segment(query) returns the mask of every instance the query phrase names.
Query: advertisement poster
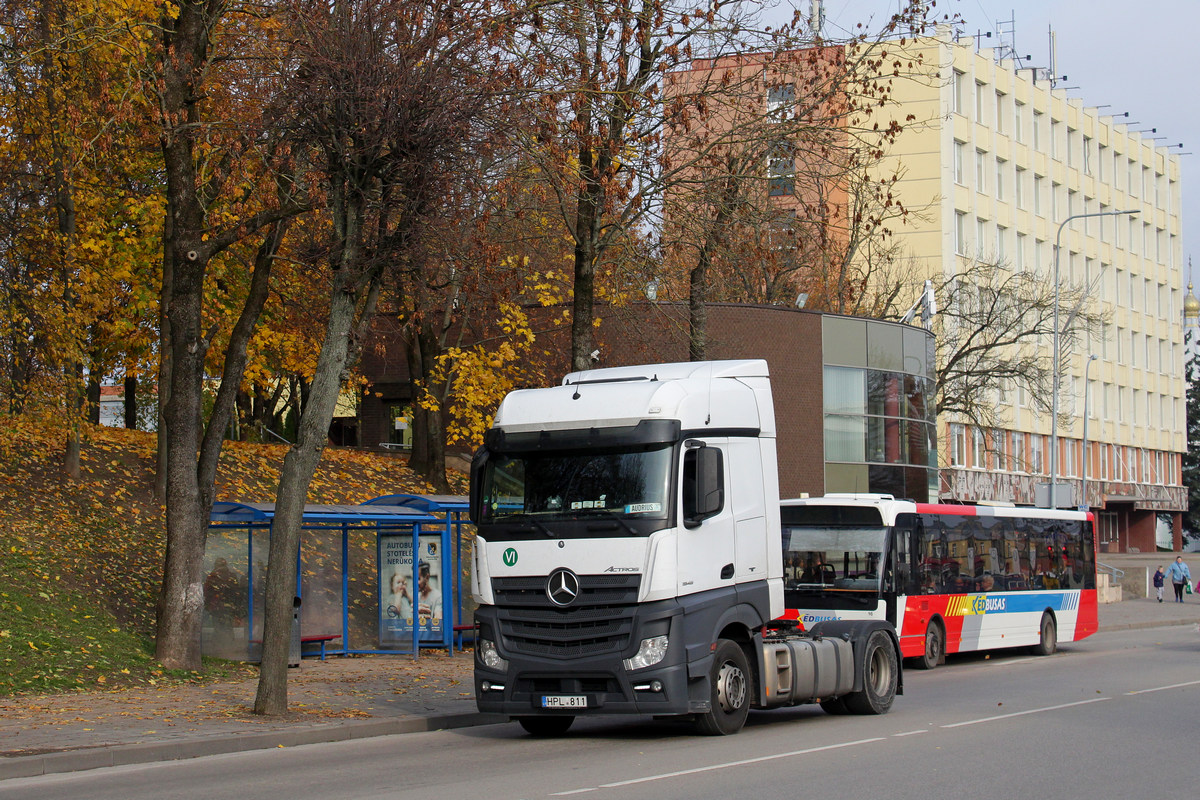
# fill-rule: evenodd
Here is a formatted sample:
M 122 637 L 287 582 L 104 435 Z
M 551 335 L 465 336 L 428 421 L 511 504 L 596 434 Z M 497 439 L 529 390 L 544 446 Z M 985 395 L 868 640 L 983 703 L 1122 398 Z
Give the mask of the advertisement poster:
M 412 536 L 382 536 L 380 543 L 380 637 L 382 645 L 398 645 L 411 644 L 414 625 L 418 625 L 420 641 L 442 642 L 443 632 L 440 535 L 420 535 L 416 584 L 413 583 Z

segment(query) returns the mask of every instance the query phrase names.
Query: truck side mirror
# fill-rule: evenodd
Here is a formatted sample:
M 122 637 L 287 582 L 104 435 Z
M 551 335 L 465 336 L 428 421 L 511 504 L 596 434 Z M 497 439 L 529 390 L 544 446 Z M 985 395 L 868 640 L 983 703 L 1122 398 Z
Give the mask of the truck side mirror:
M 698 527 L 704 520 L 717 514 L 723 509 L 724 501 L 723 458 L 720 449 L 703 446 L 686 450 L 684 458 L 682 488 L 683 492 L 683 521 L 686 528 Z
M 478 524 L 482 517 L 482 489 L 484 468 L 488 460 L 489 453 L 486 447 L 481 447 L 474 453 L 470 470 L 469 493 L 469 517 L 473 523 Z

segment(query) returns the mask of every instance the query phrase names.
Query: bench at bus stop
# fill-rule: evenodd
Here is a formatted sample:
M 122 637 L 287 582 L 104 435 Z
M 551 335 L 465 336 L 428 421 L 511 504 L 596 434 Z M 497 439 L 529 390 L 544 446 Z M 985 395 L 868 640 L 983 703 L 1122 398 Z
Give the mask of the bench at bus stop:
M 320 634 L 302 635 L 300 638 L 301 645 L 319 643 L 319 659 L 322 661 L 326 660 L 326 650 L 328 642 L 341 638 L 341 633 L 334 634 Z M 262 639 L 251 639 L 250 644 L 262 644 Z

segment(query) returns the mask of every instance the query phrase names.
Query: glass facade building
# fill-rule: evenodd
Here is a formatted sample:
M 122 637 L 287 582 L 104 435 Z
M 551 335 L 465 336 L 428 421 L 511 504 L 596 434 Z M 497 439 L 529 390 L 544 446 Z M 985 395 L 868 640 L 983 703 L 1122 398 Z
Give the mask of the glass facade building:
M 884 493 L 921 502 L 936 502 L 938 495 L 934 362 L 934 340 L 932 334 L 918 327 L 866 319 L 826 315 L 822 316 L 823 413 L 826 493 L 859 492 Z

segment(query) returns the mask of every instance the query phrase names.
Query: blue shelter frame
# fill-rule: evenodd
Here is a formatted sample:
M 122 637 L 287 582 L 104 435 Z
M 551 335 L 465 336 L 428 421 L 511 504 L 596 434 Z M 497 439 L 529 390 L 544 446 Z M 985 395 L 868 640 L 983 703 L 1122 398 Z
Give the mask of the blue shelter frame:
M 426 496 L 394 494 L 375 498 L 358 505 L 306 505 L 302 521 L 302 531 L 340 532 L 340 636 L 331 632 L 312 639 L 321 641 L 321 655 L 397 653 L 418 655 L 422 647 L 443 647 L 452 652 L 456 642 L 461 648 L 462 612 L 462 526 L 468 522 L 466 498 L 455 496 Z M 411 649 L 384 648 L 380 639 L 374 648 L 351 647 L 350 534 L 373 530 L 376 541 L 376 574 L 381 575 L 379 555 L 384 537 L 411 536 L 412 587 L 419 584 L 418 554 L 422 537 L 439 536 L 441 609 L 452 609 L 444 614 L 439 635 L 433 639 L 416 624 L 412 625 Z M 270 536 L 275 516 L 274 503 L 215 502 L 210 518 L 210 531 L 220 530 L 227 536 L 244 529 L 246 576 L 244 594 L 246 618 L 247 653 L 255 625 L 255 588 L 266 576 L 256 574 L 255 531 L 264 531 Z M 304 537 L 297 560 L 296 595 L 304 602 L 303 585 Z M 325 640 L 341 638 L 341 647 L 325 647 Z M 379 610 L 383 609 L 383 597 L 379 594 Z M 265 553 L 256 563 L 265 563 Z

